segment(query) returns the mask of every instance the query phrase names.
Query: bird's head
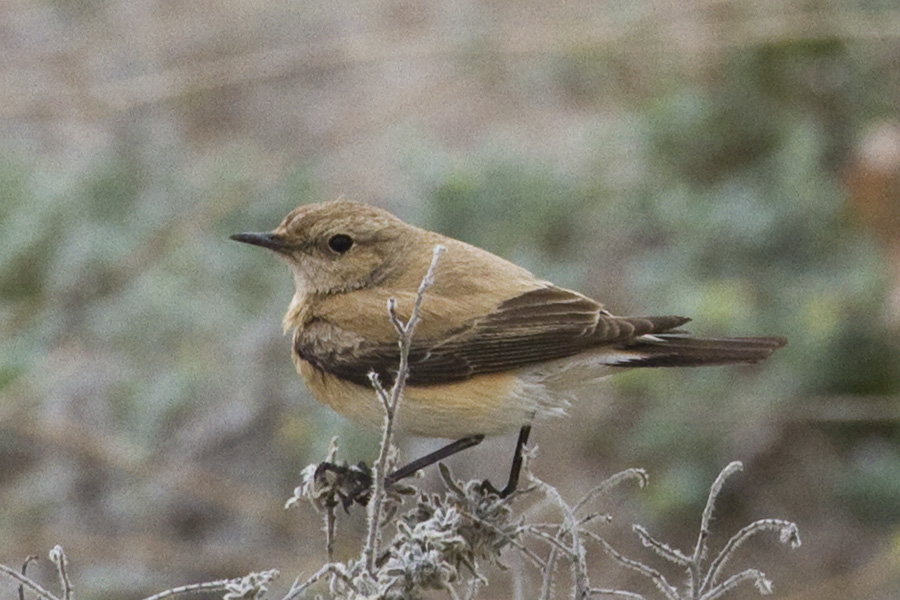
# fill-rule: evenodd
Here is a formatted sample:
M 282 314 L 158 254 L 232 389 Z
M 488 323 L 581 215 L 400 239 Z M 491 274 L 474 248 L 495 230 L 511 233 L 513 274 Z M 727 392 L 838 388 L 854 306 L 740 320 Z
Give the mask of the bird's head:
M 340 293 L 375 285 L 402 267 L 402 261 L 420 242 L 428 248 L 427 232 L 407 224 L 384 210 L 366 204 L 344 201 L 302 205 L 289 213 L 278 227 L 271 232 L 259 233 L 241 233 L 230 236 L 233 240 L 267 248 L 286 261 L 292 271 L 299 295 Z

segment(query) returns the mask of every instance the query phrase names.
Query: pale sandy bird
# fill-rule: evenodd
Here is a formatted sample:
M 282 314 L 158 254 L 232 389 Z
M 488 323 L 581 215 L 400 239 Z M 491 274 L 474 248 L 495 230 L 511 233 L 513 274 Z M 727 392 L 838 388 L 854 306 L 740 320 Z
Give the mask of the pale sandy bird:
M 459 450 L 479 443 L 486 436 L 521 430 L 510 481 L 500 493 L 504 496 L 515 489 L 522 450 L 534 419 L 561 414 L 582 388 L 611 373 L 637 367 L 676 367 L 758 362 L 786 343 L 782 337 L 696 338 L 678 329 L 690 319 L 677 316 L 622 317 L 611 314 L 601 304 L 577 292 L 561 288 L 483 249 L 406 223 L 382 209 L 359 203 L 341 201 L 298 206 L 270 233 L 236 233 L 234 240 L 268 248 L 285 260 L 293 274 L 296 290 L 284 320 L 285 331 L 293 330 L 293 363 L 316 399 L 353 420 L 380 427 L 384 410 L 372 389 L 368 374 L 374 370 L 386 385 L 392 382 L 399 364 L 398 336 L 385 311 L 389 298 L 396 298 L 399 316 L 408 320 L 420 283 L 431 262 L 433 249 L 438 243 L 447 249 L 436 267 L 434 284 L 425 295 L 410 354 L 410 373 L 397 420 L 399 430 L 423 436 L 456 439 L 454 443 L 390 475 L 392 482 Z

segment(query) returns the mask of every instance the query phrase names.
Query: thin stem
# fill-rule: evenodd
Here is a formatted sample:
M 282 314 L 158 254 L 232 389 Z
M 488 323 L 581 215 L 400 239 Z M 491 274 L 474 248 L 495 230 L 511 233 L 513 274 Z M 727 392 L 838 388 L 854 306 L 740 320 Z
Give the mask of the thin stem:
M 588 598 L 590 594 L 590 585 L 587 570 L 586 553 L 580 536 L 577 519 L 572 508 L 565 502 L 557 489 L 543 482 L 538 482 L 547 496 L 551 498 L 562 511 L 564 524 L 560 531 L 559 536 L 569 533 L 572 545 L 570 549 L 575 587 L 575 598 L 579 600 Z
M 162 591 L 143 600 L 161 600 L 182 594 L 201 592 L 214 592 L 227 590 L 227 585 L 235 580 L 224 579 L 215 581 L 181 586 Z
M 325 509 L 325 517 L 326 551 L 329 563 L 333 561 L 335 538 L 336 516 L 337 502 L 326 502 Z M 338 449 L 338 437 L 334 436 L 330 441 L 329 448 L 325 461 L 334 464 L 336 461 Z
M 333 562 L 334 554 L 335 533 L 336 519 L 336 508 L 337 504 L 332 504 L 326 507 L 325 514 L 326 551 L 329 562 Z
M 68 576 L 67 570 L 68 564 L 68 560 L 63 549 L 60 545 L 56 545 L 49 553 L 49 558 L 56 565 L 59 576 L 64 600 L 72 600 L 73 594 L 71 583 Z
M 291 588 L 282 600 L 297 600 L 305 591 L 319 580 L 329 574 L 339 577 L 354 593 L 359 593 L 352 580 L 341 565 L 336 563 L 330 563 L 325 565 L 318 571 L 301 584 L 298 577 L 295 581 Z
M 711 487 L 707 502 L 702 515 L 698 539 L 690 562 L 688 566 L 690 599 L 697 600 L 701 597 L 703 562 L 708 549 L 707 542 L 710 530 L 709 525 L 712 519 L 717 499 L 723 488 L 726 480 L 731 475 L 742 470 L 744 466 L 738 460 L 728 464 L 719 474 Z
M 16 570 L 0 563 L 0 572 L 19 582 L 20 585 L 26 588 L 41 598 L 48 600 L 59 600 L 56 596 L 26 576 L 21 574 Z
M 687 567 L 694 562 L 692 558 L 687 556 L 679 550 L 670 547 L 666 544 L 652 537 L 646 529 L 638 524 L 633 524 L 632 529 L 636 534 L 643 545 L 649 548 L 668 561 L 683 567 Z
M 30 563 L 39 560 L 39 555 L 29 555 L 23 563 L 21 571 L 22 576 L 26 576 L 28 567 Z M 19 600 L 25 600 L 24 593 L 24 587 L 20 584 L 18 587 L 18 596 Z
M 482 584 L 483 584 L 483 580 L 476 577 L 471 582 L 469 591 L 466 597 L 466 600 L 475 600 L 478 593 Z
M 568 559 L 574 562 L 576 558 L 573 552 L 572 548 L 568 547 L 558 536 L 553 536 L 540 530 L 534 530 L 527 526 L 522 529 L 536 538 L 547 542 L 551 548 L 556 548 L 563 552 Z
M 591 500 L 598 495 L 616 486 L 623 481 L 631 479 L 636 480 L 641 488 L 645 487 L 649 479 L 647 472 L 643 469 L 637 468 L 631 468 L 612 475 L 588 492 L 573 506 L 572 511 L 577 513 Z
M 725 546 L 712 562 L 699 591 L 705 593 L 714 587 L 720 576 L 725 565 L 741 545 L 748 539 L 757 533 L 768 530 L 778 531 L 782 533 L 786 531 L 795 536 L 797 527 L 793 522 L 779 519 L 763 519 L 746 526 L 728 540 Z
M 550 553 L 547 559 L 545 568 L 544 570 L 540 596 L 541 600 L 550 600 L 553 589 L 553 578 L 556 569 L 557 553 L 556 548 L 551 548 Z
M 388 302 L 388 311 L 391 320 L 398 332 L 400 349 L 400 362 L 396 378 L 391 389 L 389 401 L 386 407 L 385 422 L 378 456 L 373 469 L 373 487 L 372 498 L 368 505 L 368 531 L 362 558 L 365 570 L 370 575 L 374 572 L 380 532 L 381 515 L 385 489 L 385 480 L 388 460 L 393 442 L 395 416 L 409 372 L 409 354 L 413 334 L 418 321 L 424 295 L 434 282 L 434 274 L 439 260 L 446 248 L 441 245 L 436 245 L 430 266 L 419 287 L 413 309 L 408 321 L 404 324 L 397 314 L 397 301 L 391 297 Z
M 590 590 L 590 595 L 600 595 L 613 596 L 630 600 L 644 600 L 644 596 L 636 593 L 620 590 L 616 590 L 595 588 Z
M 730 577 L 722 583 L 710 590 L 702 596 L 702 600 L 716 600 L 735 588 L 744 581 L 752 581 L 762 595 L 772 594 L 773 588 L 772 583 L 763 572 L 756 569 L 748 569 Z
M 711 487 L 706 506 L 702 514 L 700 531 L 694 553 L 694 560 L 698 562 L 705 548 L 705 541 L 709 533 L 709 525 L 713 516 L 715 504 L 727 478 L 731 475 L 744 469 L 742 463 L 738 461 L 734 461 L 727 465 L 719 474 Z
M 626 558 L 617 551 L 605 540 L 588 531 L 587 534 L 601 545 L 606 552 L 615 560 L 625 567 L 643 575 L 652 581 L 659 591 L 663 593 L 668 600 L 679 600 L 678 592 L 672 585 L 668 583 L 663 575 L 658 571 L 640 562 Z

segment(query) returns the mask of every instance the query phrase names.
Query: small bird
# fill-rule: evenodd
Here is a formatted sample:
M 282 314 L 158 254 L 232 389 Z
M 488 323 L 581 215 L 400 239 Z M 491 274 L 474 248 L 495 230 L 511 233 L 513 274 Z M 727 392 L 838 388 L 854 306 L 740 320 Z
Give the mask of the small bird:
M 637 367 L 676 367 L 758 362 L 787 343 L 783 337 L 698 338 L 678 329 L 691 319 L 678 316 L 623 317 L 613 315 L 599 303 L 579 293 L 538 278 L 525 269 L 475 246 L 408 224 L 384 210 L 362 203 L 336 201 L 299 206 L 270 233 L 235 233 L 234 240 L 270 249 L 289 265 L 297 288 L 283 321 L 285 332 L 293 329 L 292 360 L 316 400 L 357 421 L 379 427 L 384 419 L 383 408 L 372 388 L 368 373 L 375 372 L 386 385 L 392 383 L 401 360 L 397 332 L 387 315 L 387 300 L 395 298 L 398 317 L 409 319 L 420 282 L 428 270 L 436 244 L 446 247 L 423 301 L 409 356 L 409 374 L 396 421 L 397 429 L 414 435 L 453 439 L 453 443 L 389 475 L 388 482 L 396 481 L 459 450 L 478 444 L 484 437 L 520 430 L 509 483 L 499 491 L 485 481 L 485 488 L 504 497 L 516 489 L 522 451 L 534 419 L 562 414 L 579 390 L 610 374 Z

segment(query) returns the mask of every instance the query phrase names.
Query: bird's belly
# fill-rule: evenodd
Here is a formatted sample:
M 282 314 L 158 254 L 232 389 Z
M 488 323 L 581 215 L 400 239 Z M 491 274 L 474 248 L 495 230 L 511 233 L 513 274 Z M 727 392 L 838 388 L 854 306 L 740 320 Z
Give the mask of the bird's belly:
M 407 386 L 400 404 L 396 426 L 405 433 L 422 436 L 455 439 L 474 434 L 497 435 L 514 431 L 542 412 L 542 398 L 545 392 L 512 373 L 480 375 L 465 381 L 433 386 Z M 379 428 L 384 420 L 384 410 L 374 390 L 339 378 L 316 368 L 306 361 L 298 359 L 298 370 L 315 398 L 351 420 Z

